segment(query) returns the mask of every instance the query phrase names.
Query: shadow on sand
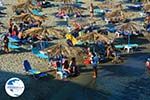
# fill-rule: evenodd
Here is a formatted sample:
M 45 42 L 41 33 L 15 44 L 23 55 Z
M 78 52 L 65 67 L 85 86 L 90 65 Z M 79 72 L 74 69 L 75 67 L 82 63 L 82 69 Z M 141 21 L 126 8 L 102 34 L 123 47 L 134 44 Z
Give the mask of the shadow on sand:
M 26 76 L 23 75 L 10 72 L 8 72 L 0 71 L 0 91 L 1 91 L 0 98 L 2 100 L 14 100 L 12 99 L 19 100 L 101 100 L 106 100 L 108 99 L 99 92 L 101 91 L 97 91 L 75 83 L 67 81 L 56 80 L 49 77 L 42 79 L 36 80 L 32 77 Z M 4 88 L 6 82 L 9 78 L 13 78 L 11 77 L 17 77 L 24 81 L 25 86 L 25 90 L 23 94 L 18 98 L 12 98 L 7 95 Z

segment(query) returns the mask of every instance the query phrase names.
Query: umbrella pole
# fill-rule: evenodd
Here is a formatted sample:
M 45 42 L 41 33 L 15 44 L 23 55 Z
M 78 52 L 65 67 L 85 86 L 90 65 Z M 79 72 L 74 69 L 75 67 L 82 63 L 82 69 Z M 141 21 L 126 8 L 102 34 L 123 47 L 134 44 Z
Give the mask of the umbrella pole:
M 130 43 L 130 34 L 128 34 L 128 46 Z

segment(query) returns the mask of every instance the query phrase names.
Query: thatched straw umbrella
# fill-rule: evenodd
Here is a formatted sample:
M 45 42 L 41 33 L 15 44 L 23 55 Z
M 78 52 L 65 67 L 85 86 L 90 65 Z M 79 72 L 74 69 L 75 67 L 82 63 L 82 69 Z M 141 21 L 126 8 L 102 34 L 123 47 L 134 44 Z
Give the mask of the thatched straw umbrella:
M 82 48 L 78 47 L 72 47 L 68 46 L 68 44 L 64 42 L 61 43 L 58 43 L 50 47 L 43 50 L 44 52 L 48 52 L 48 54 L 50 54 L 52 56 L 60 55 L 61 54 L 68 57 L 78 57 L 76 56 L 82 54 L 83 51 Z
M 65 14 L 71 14 L 80 13 L 81 14 L 83 12 L 85 12 L 83 11 L 87 9 L 85 8 L 78 7 L 72 4 L 66 4 L 64 5 L 59 8 L 60 10 L 65 12 Z
M 73 3 L 73 0 L 52 0 L 58 2 L 63 2 L 64 4 Z
M 145 12 L 150 12 L 150 3 L 145 3 L 143 8 Z
M 118 26 L 118 29 L 124 32 L 128 32 L 128 34 L 124 34 L 128 36 L 128 44 L 130 44 L 130 35 L 134 33 L 135 32 L 140 31 L 145 28 L 142 28 L 142 26 L 138 25 L 137 24 L 133 22 L 128 22 L 130 23 L 126 23 L 122 25 Z
M 133 17 L 135 14 L 130 12 L 119 10 L 114 10 L 111 12 L 106 13 L 106 17 L 108 20 L 113 22 L 114 20 L 114 22 L 117 21 L 124 21 L 129 18 Z
M 103 2 L 99 4 L 98 3 L 98 7 L 102 9 L 114 9 L 123 10 L 123 7 L 121 3 L 113 2 Z
M 46 28 L 42 27 L 44 28 L 40 27 L 41 28 L 36 27 L 38 28 L 32 28 L 27 30 L 23 32 L 23 35 L 28 36 L 37 36 L 48 37 L 52 36 L 50 37 L 60 38 L 64 38 L 65 32 L 63 30 L 57 29 L 53 27 L 44 27 Z
M 47 17 L 43 15 L 44 16 L 38 16 L 30 14 L 25 13 L 27 14 L 16 15 L 18 16 L 14 16 L 11 18 L 15 21 L 25 21 L 34 20 L 39 21 L 43 21 L 47 20 Z
M 126 12 L 124 12 L 120 10 L 114 10 L 114 11 L 107 13 L 106 14 L 106 18 L 110 21 L 122 21 L 126 19 L 127 17 L 125 13 Z
M 32 9 L 40 9 L 42 8 L 32 5 L 32 4 L 30 0 L 27 1 L 16 5 L 14 5 L 13 4 L 12 9 L 15 13 L 16 10 L 22 10 L 27 12 L 31 12 Z
M 118 26 L 118 29 L 122 31 L 127 31 L 132 33 L 138 31 L 139 31 L 143 29 L 142 26 L 139 25 L 133 22 L 128 22 L 130 23 L 121 24 L 123 25 Z
M 111 40 L 109 38 L 104 35 L 94 32 L 90 33 L 88 33 L 85 35 L 78 37 L 77 40 L 84 41 L 94 42 L 98 41 L 102 41 L 109 42 Z
M 81 27 L 82 28 L 90 25 L 96 23 L 96 21 L 100 20 L 99 19 L 89 18 L 79 18 L 71 20 L 70 19 L 69 24 L 74 27 L 76 27 L 74 28 Z

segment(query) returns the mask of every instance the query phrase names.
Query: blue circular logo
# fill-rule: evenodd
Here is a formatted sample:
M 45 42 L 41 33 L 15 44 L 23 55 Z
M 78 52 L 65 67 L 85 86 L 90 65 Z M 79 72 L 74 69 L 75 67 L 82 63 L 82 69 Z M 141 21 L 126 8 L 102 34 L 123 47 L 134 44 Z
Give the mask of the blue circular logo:
M 12 78 L 8 80 L 5 85 L 5 89 L 7 94 L 12 97 L 20 97 L 18 96 L 22 95 L 22 93 L 23 93 L 25 88 L 24 84 L 22 80 L 18 78 Z

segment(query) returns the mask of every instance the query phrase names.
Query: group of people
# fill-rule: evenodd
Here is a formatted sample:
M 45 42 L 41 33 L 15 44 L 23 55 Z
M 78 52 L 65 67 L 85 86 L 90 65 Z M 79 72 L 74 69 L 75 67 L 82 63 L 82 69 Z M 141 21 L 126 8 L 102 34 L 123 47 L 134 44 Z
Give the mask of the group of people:
M 79 67 L 77 66 L 76 59 L 75 57 L 71 58 L 71 59 L 70 63 L 68 59 L 66 59 L 68 58 L 62 55 L 58 55 L 58 56 L 53 57 L 49 59 L 50 65 L 52 67 L 56 70 L 56 77 L 58 74 L 58 72 L 61 78 L 62 79 L 66 78 L 70 76 L 76 76 L 80 74 Z

